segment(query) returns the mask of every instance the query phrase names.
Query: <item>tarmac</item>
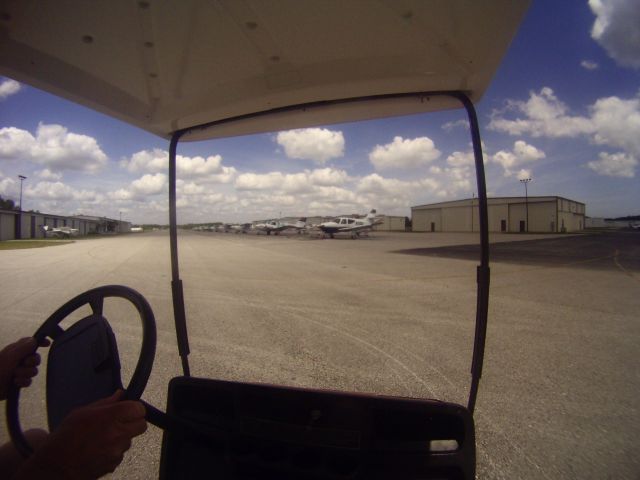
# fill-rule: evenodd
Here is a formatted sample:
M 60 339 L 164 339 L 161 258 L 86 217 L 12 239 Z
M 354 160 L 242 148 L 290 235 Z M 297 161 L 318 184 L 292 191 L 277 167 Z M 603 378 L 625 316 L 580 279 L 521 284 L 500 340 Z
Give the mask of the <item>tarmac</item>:
M 264 236 L 182 231 L 178 243 L 191 351 L 190 362 L 193 376 L 439 399 L 467 404 L 476 302 L 477 234 L 409 233 L 375 232 L 363 239 L 320 239 L 299 235 Z M 491 285 L 487 345 L 475 416 L 478 479 L 637 479 L 640 475 L 640 410 L 640 368 L 640 233 L 620 232 L 601 235 L 492 235 Z M 58 307 L 81 292 L 100 285 L 123 284 L 140 291 L 152 305 L 159 329 L 155 364 L 143 399 L 164 410 L 169 379 L 181 374 L 172 317 L 169 239 L 166 231 L 78 240 L 72 244 L 39 249 L 0 251 L 0 345 L 31 334 Z M 117 335 L 125 385 L 138 357 L 141 328 L 133 308 L 118 300 L 109 300 L 104 310 Z M 157 477 L 162 433 L 152 426 L 134 445 L 111 478 L 144 479 Z M 21 396 L 21 418 L 24 428 L 46 426 L 44 374 Z M 6 428 L 0 428 L 0 443 L 8 440 Z M 82 317 L 79 311 L 69 322 Z

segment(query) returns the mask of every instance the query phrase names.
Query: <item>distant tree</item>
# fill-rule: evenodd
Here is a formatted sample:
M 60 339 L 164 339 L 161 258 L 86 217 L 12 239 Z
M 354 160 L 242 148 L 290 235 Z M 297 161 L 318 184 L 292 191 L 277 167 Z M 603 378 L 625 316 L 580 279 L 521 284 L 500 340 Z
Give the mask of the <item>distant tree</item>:
M 15 204 L 15 202 L 11 199 L 4 199 L 1 195 L 0 197 L 0 209 L 7 210 L 18 210 L 18 209 Z

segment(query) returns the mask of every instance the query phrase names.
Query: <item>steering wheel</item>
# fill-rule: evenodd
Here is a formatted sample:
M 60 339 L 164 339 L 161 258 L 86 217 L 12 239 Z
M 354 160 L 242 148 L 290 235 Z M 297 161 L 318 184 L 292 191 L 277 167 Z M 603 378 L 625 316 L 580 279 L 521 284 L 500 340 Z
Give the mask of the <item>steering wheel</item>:
M 66 332 L 70 332 L 84 322 L 93 322 L 102 328 L 108 330 L 108 336 L 113 342 L 108 353 L 115 356 L 114 360 L 117 368 L 116 378 L 110 378 L 111 383 L 121 384 L 119 376 L 119 361 L 115 344 L 115 339 L 106 319 L 102 316 L 104 299 L 108 297 L 116 297 L 126 299 L 135 306 L 142 322 L 142 344 L 137 364 L 133 374 L 123 396 L 127 400 L 139 400 L 144 390 L 151 372 L 155 355 L 156 341 L 156 328 L 154 314 L 149 304 L 141 294 L 128 287 L 117 285 L 109 285 L 92 289 L 77 296 L 63 305 L 52 314 L 35 333 L 34 337 L 38 345 L 48 337 L 52 339 L 52 352 L 57 340 L 63 338 Z M 18 409 L 20 387 L 11 384 L 8 394 L 6 408 L 6 417 L 10 436 L 17 450 L 26 458 L 33 453 L 33 449 L 25 438 L 20 425 Z M 90 305 L 93 314 L 76 323 L 65 331 L 58 325 L 69 315 L 86 304 Z M 93 350 L 89 353 L 94 354 Z

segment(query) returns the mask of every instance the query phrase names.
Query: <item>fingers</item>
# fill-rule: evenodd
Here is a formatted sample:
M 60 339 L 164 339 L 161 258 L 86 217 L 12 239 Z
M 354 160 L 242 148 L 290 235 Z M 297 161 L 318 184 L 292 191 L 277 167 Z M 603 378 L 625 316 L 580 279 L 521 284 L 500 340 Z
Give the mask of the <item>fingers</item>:
M 141 402 L 137 401 L 122 401 L 114 406 L 114 414 L 119 422 L 123 423 L 134 422 L 145 418 L 146 410 Z
M 22 361 L 20 365 L 24 367 L 37 367 L 41 362 L 41 358 L 39 354 L 37 353 L 33 353 L 33 354 L 28 356 Z
M 37 345 L 35 338 L 31 337 L 26 337 L 22 338 L 10 346 L 13 354 L 16 358 L 21 359 L 36 351 Z
M 118 389 L 110 396 L 96 401 L 87 406 L 93 407 L 97 407 L 109 405 L 117 403 L 120 400 L 124 393 L 123 389 Z

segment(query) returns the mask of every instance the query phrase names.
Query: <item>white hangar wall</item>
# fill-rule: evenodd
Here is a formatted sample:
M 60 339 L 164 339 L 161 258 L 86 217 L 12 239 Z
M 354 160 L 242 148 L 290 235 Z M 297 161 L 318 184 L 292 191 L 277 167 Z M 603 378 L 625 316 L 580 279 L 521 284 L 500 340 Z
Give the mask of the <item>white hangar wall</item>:
M 555 196 L 543 197 L 505 197 L 488 199 L 488 214 L 489 232 L 522 232 L 553 233 L 582 231 L 585 225 L 585 204 L 577 201 Z M 429 232 L 470 232 L 479 231 L 478 198 L 466 199 L 412 207 L 412 231 Z

